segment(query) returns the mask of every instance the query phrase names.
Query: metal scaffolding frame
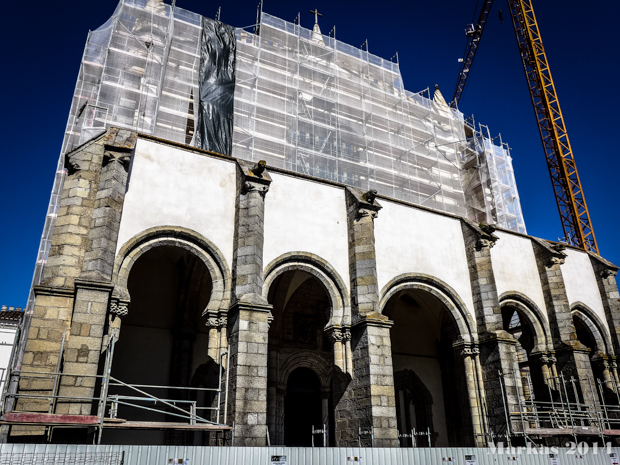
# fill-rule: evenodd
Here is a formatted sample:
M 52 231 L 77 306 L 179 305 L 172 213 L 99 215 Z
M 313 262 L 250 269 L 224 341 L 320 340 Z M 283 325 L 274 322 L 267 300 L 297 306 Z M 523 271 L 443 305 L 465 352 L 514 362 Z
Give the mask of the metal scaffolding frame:
M 27 382 L 40 386 L 42 382 L 51 381 L 51 389 L 48 395 L 43 388 L 22 389 L 17 395 L 4 388 L 0 407 L 3 417 L 0 425 L 12 426 L 16 425 L 45 426 L 47 439 L 50 443 L 55 428 L 78 427 L 88 427 L 97 430 L 93 442 L 100 445 L 104 429 L 149 429 L 222 432 L 231 431 L 231 441 L 234 441 L 233 427 L 227 425 L 228 382 L 222 383 L 224 358 L 228 358 L 228 351 L 220 353 L 218 388 L 205 388 L 174 386 L 134 384 L 126 383 L 112 376 L 111 372 L 115 345 L 118 338 L 118 330 L 114 328 L 107 348 L 104 366 L 102 375 L 87 375 L 79 373 L 68 373 L 61 370 L 66 332 L 63 337 L 58 364 L 55 372 L 24 371 L 15 369 L 10 370 L 8 378 L 19 384 Z M 100 383 L 99 396 L 86 397 L 59 395 L 63 377 L 90 378 Z M 182 420 L 176 422 L 128 421 L 118 418 L 119 406 L 162 414 Z M 215 398 L 211 406 L 199 406 L 196 400 L 174 398 L 169 399 L 148 391 L 173 390 L 197 393 L 213 393 Z M 83 415 L 63 415 L 54 413 L 59 403 L 97 404 L 97 416 Z M 130 392 L 130 395 L 109 392 L 111 388 L 120 388 Z M 216 421 L 207 419 L 200 411 L 212 412 Z M 37 406 L 35 411 L 21 410 L 20 405 Z M 47 405 L 47 414 L 41 412 Z M 37 393 L 27 393 L 28 389 Z M 224 409 L 222 419 L 222 404 Z
M 545 399 L 536 399 L 535 388 L 530 375 L 526 370 L 519 373 L 513 372 L 499 372 L 505 422 L 505 427 L 496 433 L 495 437 L 507 438 L 508 446 L 517 437 L 537 445 L 543 437 L 558 436 L 572 437 L 577 444 L 579 437 L 600 438 L 602 444 L 610 438 L 620 436 L 620 388 L 614 375 L 606 380 L 588 378 L 578 379 L 573 376 L 567 377 L 562 373 L 557 376 L 545 377 L 545 387 L 538 386 L 540 395 L 540 389 L 545 389 Z M 594 400 L 593 404 L 586 402 L 580 389 L 588 385 L 588 395 Z M 512 401 L 507 394 L 507 385 L 517 389 L 517 394 Z M 606 397 L 611 393 L 616 398 L 612 402 Z

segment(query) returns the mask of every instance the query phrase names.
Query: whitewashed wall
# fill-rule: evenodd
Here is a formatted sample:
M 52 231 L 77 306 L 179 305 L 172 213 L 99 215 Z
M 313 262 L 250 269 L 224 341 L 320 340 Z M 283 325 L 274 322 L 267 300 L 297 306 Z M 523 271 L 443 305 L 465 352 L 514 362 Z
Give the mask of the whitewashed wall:
M 264 266 L 283 254 L 293 252 L 305 252 L 317 255 L 328 262 L 336 271 L 349 289 L 348 241 L 345 193 L 344 189 L 272 172 L 270 175 L 273 181 L 265 198 L 264 240 L 263 259 Z
M 525 295 L 535 303 L 544 317 L 548 319 L 546 309 L 542 287 L 536 263 L 533 247 L 530 239 L 515 235 L 498 231 L 494 233 L 499 237 L 491 251 L 492 264 L 499 297 L 506 292 L 519 292 Z
M 561 268 L 562 274 L 564 279 L 568 300 L 571 305 L 577 302 L 581 302 L 594 311 L 603 323 L 606 329 L 608 327 L 602 301 L 590 259 L 587 253 L 571 249 L 566 249 L 567 258 Z
M 117 247 L 117 252 L 124 243 L 141 232 L 152 227 L 169 225 L 189 228 L 199 233 L 214 243 L 224 255 L 229 267 L 232 263 L 236 181 L 236 167 L 234 162 L 210 157 L 143 139 L 138 139 L 129 176 L 128 186 L 124 204 Z
M 456 219 L 387 201 L 381 200 L 383 208 L 375 222 L 375 230 L 377 273 L 380 292 L 390 280 L 403 273 L 419 273 L 431 275 L 443 281 L 453 288 L 467 306 L 473 316 L 473 301 L 465 248 L 460 221 Z
M 17 329 L 15 325 L 10 325 L 0 324 L 0 391 L 4 386 L 4 382 L 7 376 L 9 366 Z

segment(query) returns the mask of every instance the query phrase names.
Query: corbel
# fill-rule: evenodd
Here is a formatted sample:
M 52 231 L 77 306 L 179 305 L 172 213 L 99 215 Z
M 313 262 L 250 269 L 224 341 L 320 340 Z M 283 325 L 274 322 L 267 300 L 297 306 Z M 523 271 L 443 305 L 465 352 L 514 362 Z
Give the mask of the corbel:
M 350 195 L 353 200 L 353 205 L 354 203 L 356 211 L 355 218 L 358 220 L 368 216 L 374 219 L 378 217 L 378 211 L 383 208 L 376 199 L 377 191 L 373 189 L 368 191 L 364 191 L 360 189 L 348 186 L 346 186 L 346 190 Z
M 259 192 L 260 195 L 264 197 L 269 189 L 272 179 L 266 169 L 266 163 L 263 159 L 256 163 L 249 162 L 237 159 L 236 161 L 240 169 L 242 175 L 241 194 L 245 195 L 250 192 L 255 191 Z

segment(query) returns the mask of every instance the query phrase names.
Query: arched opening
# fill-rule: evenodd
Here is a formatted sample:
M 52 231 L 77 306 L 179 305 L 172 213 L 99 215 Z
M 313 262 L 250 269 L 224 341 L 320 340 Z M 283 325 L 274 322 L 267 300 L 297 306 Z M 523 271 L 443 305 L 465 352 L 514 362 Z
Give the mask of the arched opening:
M 201 316 L 210 299 L 212 288 L 212 279 L 203 261 L 183 248 L 171 246 L 160 246 L 149 250 L 139 257 L 131 269 L 128 279 L 128 290 L 131 297 L 129 313 L 123 320 L 119 339 L 116 344 L 112 369 L 112 376 L 126 383 L 161 387 L 155 388 L 139 388 L 158 398 L 183 401 L 177 404 L 188 410 L 188 401 L 196 401 L 199 408 L 212 406 L 213 393 L 178 389 L 173 387 L 217 387 L 219 366 L 208 354 L 208 330 Z M 201 433 L 177 431 L 106 431 L 103 436 L 105 441 L 117 444 L 144 444 L 207 445 L 207 436 Z M 129 421 L 172 422 L 188 422 L 170 415 L 173 411 L 161 403 L 146 405 L 167 412 L 159 413 L 123 405 L 119 406 L 118 417 Z M 140 395 L 127 388 L 110 388 L 110 394 Z M 197 415 L 212 419 L 208 410 L 198 410 Z
M 273 306 L 273 320 L 269 332 L 268 385 L 268 427 L 272 445 L 311 445 L 311 426 L 327 425 L 330 432 L 334 425 L 331 377 L 334 360 L 332 343 L 324 329 L 330 319 L 331 303 L 327 291 L 322 283 L 308 272 L 297 270 L 283 273 L 274 280 L 269 290 L 268 299 Z M 298 401 L 303 403 L 302 386 L 295 384 L 305 376 L 309 379 L 318 380 L 318 385 L 312 381 L 311 391 L 305 405 L 295 406 Z M 329 434 L 330 442 L 333 445 L 333 435 Z M 317 445 L 323 441 L 317 437 Z M 319 396 L 316 403 L 317 385 Z M 289 393 L 289 387 L 294 388 L 293 392 Z
M 308 368 L 302 367 L 295 369 L 288 377 L 284 402 L 284 418 L 285 432 L 284 443 L 291 447 L 307 447 L 312 445 L 311 429 L 322 429 L 321 397 L 320 380 L 314 371 Z M 322 438 L 316 445 L 321 445 Z
M 528 317 L 521 309 L 508 305 L 502 307 L 502 311 L 503 329 L 514 337 L 517 342 L 516 347 L 517 359 L 519 366 L 519 372 L 525 401 L 549 401 L 549 388 L 554 388 L 553 386 L 549 386 L 543 374 L 541 363 L 533 363 L 533 351 L 537 347 L 536 338 L 536 333 L 532 323 Z
M 416 436 L 416 447 L 436 446 L 443 447 L 467 446 L 472 444 L 473 431 L 463 359 L 453 347 L 460 335 L 454 318 L 443 302 L 429 292 L 418 289 L 405 289 L 394 294 L 386 304 L 383 313 L 394 322 L 391 332 L 392 353 L 395 384 L 397 426 L 400 434 L 411 434 L 412 430 Z M 412 440 L 401 439 L 401 446 L 410 448 Z
M 589 357 L 593 377 L 592 384 L 594 389 L 598 394 L 600 400 L 607 404 L 619 405 L 619 400 L 616 391 L 616 387 L 612 381 L 612 374 L 609 369 L 609 365 L 606 359 L 606 351 L 600 331 L 593 322 L 587 315 L 577 310 L 572 312 L 574 325 L 578 341 L 590 350 Z

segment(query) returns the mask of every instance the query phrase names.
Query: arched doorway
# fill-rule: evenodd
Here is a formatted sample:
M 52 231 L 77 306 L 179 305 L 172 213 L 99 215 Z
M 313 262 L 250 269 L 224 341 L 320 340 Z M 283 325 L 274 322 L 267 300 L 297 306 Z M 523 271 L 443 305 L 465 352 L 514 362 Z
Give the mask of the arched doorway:
M 288 377 L 284 402 L 284 443 L 291 447 L 311 447 L 311 430 L 314 425 L 315 430 L 322 428 L 322 408 L 320 379 L 310 368 L 301 367 L 295 369 Z M 317 445 L 322 445 L 320 439 Z
M 593 388 L 597 393 L 600 401 L 604 401 L 605 404 L 619 405 L 619 401 L 616 386 L 612 379 L 614 375 L 607 360 L 607 349 L 600 330 L 591 318 L 587 315 L 587 311 L 577 308 L 572 310 L 573 321 L 578 341 L 590 350 L 589 356 L 593 379 L 591 381 Z
M 126 383 L 154 386 L 168 386 L 163 388 L 140 388 L 157 397 L 166 399 L 198 401 L 199 407 L 211 406 L 212 400 L 210 393 L 194 392 L 172 387 L 216 387 L 220 367 L 208 354 L 208 330 L 201 315 L 209 302 L 212 290 L 212 279 L 203 261 L 186 249 L 172 246 L 160 246 L 149 250 L 139 257 L 132 267 L 128 279 L 127 286 L 131 299 L 128 315 L 123 319 L 119 340 L 116 344 L 112 369 L 112 376 Z M 154 444 L 207 445 L 207 437 L 200 433 L 151 431 L 110 431 L 103 434 L 104 441 L 116 444 Z M 126 420 L 159 422 L 168 421 L 185 421 L 168 415 L 121 405 L 117 416 Z M 136 395 L 135 391 L 124 388 L 111 388 L 110 394 Z M 209 414 L 202 410 L 197 413 L 208 418 Z M 160 403 L 155 408 L 162 410 L 168 409 Z
M 283 272 L 274 280 L 269 289 L 268 300 L 273 306 L 273 321 L 269 330 L 268 387 L 268 426 L 271 442 L 275 445 L 310 445 L 311 441 L 310 428 L 313 423 L 316 427 L 326 424 L 329 431 L 333 431 L 334 423 L 331 382 L 334 359 L 332 343 L 324 329 L 330 320 L 331 302 L 327 291 L 322 283 L 309 272 L 298 270 Z M 303 415 L 296 415 L 294 399 L 298 399 L 299 389 L 311 389 L 305 393 L 310 396 L 307 404 L 298 408 L 305 408 Z M 303 378 L 309 383 L 306 387 L 297 383 Z M 330 434 L 330 444 L 333 445 L 334 434 Z M 319 396 L 316 403 L 316 388 Z M 294 390 L 289 393 L 289 386 Z
M 417 435 L 417 447 L 437 446 L 441 447 L 467 446 L 472 444 L 473 431 L 464 366 L 462 359 L 452 346 L 461 336 L 455 321 L 443 302 L 429 292 L 419 289 L 405 289 L 393 294 L 384 307 L 383 314 L 395 322 L 391 330 L 392 358 L 394 373 L 398 433 L 409 434 L 413 428 L 416 434 L 430 432 L 430 436 Z M 401 440 L 401 447 L 411 447 L 411 440 Z
M 528 316 L 523 310 L 512 305 L 506 305 L 502 307 L 502 313 L 503 329 L 514 337 L 517 341 L 516 348 L 517 359 L 519 366 L 519 373 L 524 400 L 528 402 L 532 401 L 549 401 L 550 397 L 550 391 L 554 397 L 555 387 L 553 383 L 550 384 L 543 371 L 541 362 L 537 363 L 533 362 L 535 349 L 542 349 L 537 344 L 537 337 L 532 322 Z

